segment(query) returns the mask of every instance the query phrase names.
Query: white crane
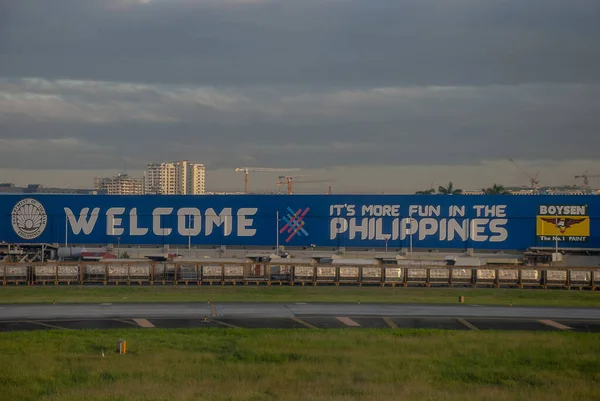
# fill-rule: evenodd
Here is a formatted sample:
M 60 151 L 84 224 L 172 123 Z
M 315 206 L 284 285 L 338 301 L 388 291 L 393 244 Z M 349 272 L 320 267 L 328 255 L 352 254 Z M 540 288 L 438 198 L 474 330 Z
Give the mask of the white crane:
M 235 168 L 234 172 L 243 172 L 245 175 L 245 193 L 247 194 L 249 193 L 248 174 L 250 172 L 272 172 L 295 171 L 300 170 L 296 168 L 273 168 L 251 167 L 241 167 L 239 168 Z

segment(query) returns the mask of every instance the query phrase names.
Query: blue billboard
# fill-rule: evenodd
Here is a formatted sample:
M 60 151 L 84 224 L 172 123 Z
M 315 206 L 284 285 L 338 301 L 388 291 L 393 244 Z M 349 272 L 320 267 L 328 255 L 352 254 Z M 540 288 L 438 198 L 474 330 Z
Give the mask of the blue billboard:
M 446 249 L 523 250 L 533 246 L 553 247 L 557 240 L 560 247 L 583 248 L 600 248 L 600 196 L 585 196 L 446 195 L 230 195 L 174 196 L 44 195 L 0 194 L 0 240 L 10 243 L 110 244 L 119 242 L 124 245 L 180 245 L 273 246 L 277 243 L 290 247 L 336 247 L 383 248 L 387 244 L 390 249 L 409 248 Z

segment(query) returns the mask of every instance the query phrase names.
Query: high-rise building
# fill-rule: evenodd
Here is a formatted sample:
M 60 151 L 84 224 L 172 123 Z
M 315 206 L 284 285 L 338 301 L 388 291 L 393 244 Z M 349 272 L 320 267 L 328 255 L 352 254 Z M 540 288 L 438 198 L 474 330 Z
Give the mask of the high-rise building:
M 99 194 L 118 195 L 140 195 L 144 193 L 144 186 L 143 179 L 139 178 L 130 177 L 126 174 L 119 174 L 116 176 L 112 177 L 94 178 L 94 188 Z
M 205 168 L 204 164 L 192 163 L 184 159 L 183 161 L 178 161 L 148 164 L 145 180 L 145 194 L 161 194 L 165 195 L 172 194 L 184 195 L 201 194 L 205 194 Z

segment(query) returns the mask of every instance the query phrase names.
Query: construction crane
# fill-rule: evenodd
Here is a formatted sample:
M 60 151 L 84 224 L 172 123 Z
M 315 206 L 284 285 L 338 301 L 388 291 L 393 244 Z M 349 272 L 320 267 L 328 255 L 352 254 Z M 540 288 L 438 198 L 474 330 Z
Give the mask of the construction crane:
M 287 191 L 288 195 L 292 195 L 293 184 L 300 183 L 309 183 L 326 182 L 330 182 L 335 181 L 330 179 L 316 180 L 296 180 L 296 178 L 312 176 L 313 175 L 298 175 L 294 176 L 279 176 L 279 180 L 276 184 L 277 186 L 282 185 L 287 185 Z M 331 187 L 329 187 L 329 192 L 331 192 Z
M 575 176 L 575 179 L 582 178 L 583 178 L 584 182 L 584 187 L 589 188 L 589 178 L 595 178 L 600 177 L 600 174 L 588 175 L 587 170 L 583 173 L 583 174 Z
M 530 184 L 530 188 L 534 189 L 538 188 L 539 181 L 537 178 L 539 174 L 539 172 L 534 176 L 532 176 L 520 166 L 511 158 L 507 158 L 528 177 Z
M 249 184 L 248 182 L 249 172 L 273 172 L 296 171 L 300 170 L 296 168 L 272 168 L 250 167 L 241 167 L 239 168 L 235 168 L 234 172 L 243 172 L 245 175 L 245 193 L 248 194 L 249 192 Z

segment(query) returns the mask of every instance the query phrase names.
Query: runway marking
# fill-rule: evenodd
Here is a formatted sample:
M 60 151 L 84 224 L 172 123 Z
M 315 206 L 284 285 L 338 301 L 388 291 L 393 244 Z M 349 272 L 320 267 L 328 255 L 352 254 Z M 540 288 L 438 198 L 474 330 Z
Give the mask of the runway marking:
M 31 323 L 35 324 L 52 328 L 59 329 L 65 329 L 64 327 L 48 324 L 36 321 L 28 321 Z
M 214 304 L 211 304 L 211 316 L 213 317 L 217 316 L 216 308 Z
M 389 327 L 393 329 L 398 328 L 397 324 L 390 318 L 383 318 L 384 321 Z
M 319 328 L 301 319 L 297 318 L 293 318 L 292 320 L 309 328 L 314 329 L 316 329 Z
M 539 320 L 539 322 L 545 325 L 561 330 L 571 330 L 572 328 L 568 326 L 561 324 L 552 320 Z
M 464 319 L 457 319 L 460 323 L 467 327 L 471 330 L 479 330 L 478 328 L 469 322 Z
M 102 303 L 99 305 L 104 306 L 109 306 L 113 304 L 111 303 Z
M 361 325 L 348 317 L 336 317 L 338 320 L 348 326 L 357 327 L 358 327 Z
M 234 325 L 229 323 L 224 322 L 217 320 L 211 320 L 214 322 L 218 324 L 220 324 L 227 327 L 232 328 L 239 329 L 240 327 Z
M 146 319 L 131 319 L 141 327 L 147 328 L 151 328 L 155 327 L 153 324 Z

